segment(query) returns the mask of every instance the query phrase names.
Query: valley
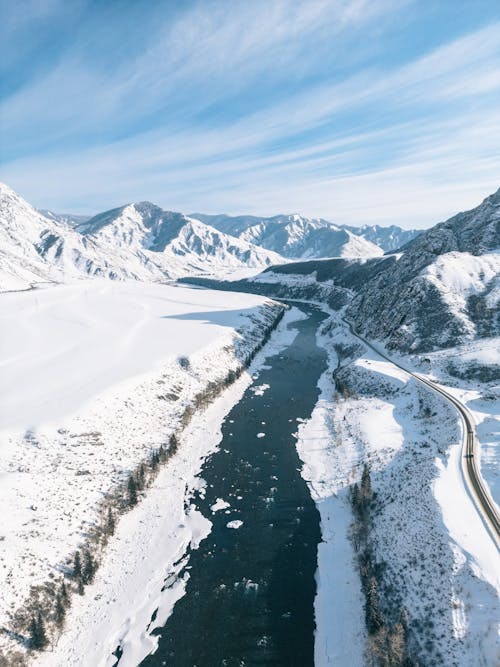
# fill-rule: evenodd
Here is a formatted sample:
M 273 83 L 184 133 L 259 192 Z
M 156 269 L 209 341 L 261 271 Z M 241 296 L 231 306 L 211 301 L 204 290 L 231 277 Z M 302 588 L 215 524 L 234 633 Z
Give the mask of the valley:
M 2 247 L 0 251 L 1 312 L 0 506 L 5 517 L 1 531 L 1 664 L 136 666 L 213 664 L 340 665 L 489 665 L 495 662 L 499 584 L 496 522 L 498 514 L 498 264 L 500 190 L 477 207 L 410 238 L 405 246 L 387 254 L 371 241 L 326 221 L 283 215 L 275 218 L 184 216 L 143 201 L 83 219 L 37 211 L 4 185 L 0 197 Z M 476 435 L 465 442 L 457 406 L 466 413 Z M 363 234 L 392 244 L 397 230 L 384 234 L 375 226 Z M 42 623 L 46 644 L 35 651 L 33 623 Z
M 389 0 L 156 0 L 0 0 L 0 667 L 500 667 L 500 2 Z

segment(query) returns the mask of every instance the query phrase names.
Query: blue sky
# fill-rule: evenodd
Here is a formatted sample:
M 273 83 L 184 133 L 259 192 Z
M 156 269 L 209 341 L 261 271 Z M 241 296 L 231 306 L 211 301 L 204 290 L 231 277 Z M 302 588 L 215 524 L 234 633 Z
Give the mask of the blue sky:
M 474 205 L 500 186 L 500 2 L 496 0 L 235 0 L 192 2 L 129 0 L 0 0 L 0 78 L 2 83 L 0 113 L 0 178 L 36 206 L 78 213 L 93 213 L 131 201 L 150 200 L 172 210 L 273 215 L 279 212 L 297 212 L 352 224 L 372 223 L 424 227 Z

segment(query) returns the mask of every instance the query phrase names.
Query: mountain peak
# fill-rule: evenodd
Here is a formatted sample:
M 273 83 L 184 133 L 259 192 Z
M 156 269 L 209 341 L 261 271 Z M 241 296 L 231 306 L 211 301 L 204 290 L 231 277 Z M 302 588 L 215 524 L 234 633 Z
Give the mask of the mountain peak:
M 143 215 L 153 215 L 157 216 L 165 212 L 161 207 L 149 201 L 141 201 L 139 202 L 135 202 L 129 205 L 130 206 Z
M 493 193 L 484 199 L 483 203 L 487 203 L 485 202 L 491 203 L 495 205 L 500 205 L 500 187 L 499 187 L 496 192 Z

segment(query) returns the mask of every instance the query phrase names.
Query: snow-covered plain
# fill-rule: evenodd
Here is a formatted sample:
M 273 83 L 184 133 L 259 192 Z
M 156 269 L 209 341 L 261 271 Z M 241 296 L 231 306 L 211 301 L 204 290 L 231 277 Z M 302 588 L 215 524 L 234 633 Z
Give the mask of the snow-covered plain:
M 261 298 L 249 295 L 201 290 L 183 287 L 101 280 L 95 280 L 43 289 L 1 295 L 0 326 L 0 392 L 2 399 L 0 410 L 0 428 L 28 429 L 73 414 L 86 403 L 112 386 L 130 378 L 157 370 L 166 360 L 189 355 L 203 346 L 208 346 L 223 334 L 245 322 L 262 302 Z
M 373 515 L 372 538 L 377 562 L 384 564 L 382 579 L 390 591 L 380 600 L 388 622 L 396 623 L 402 605 L 406 608 L 413 637 L 411 648 L 424 663 L 463 666 L 496 664 L 498 657 L 498 606 L 500 562 L 496 546 L 485 529 L 465 486 L 460 465 L 461 437 L 457 414 L 446 402 L 424 388 L 404 372 L 366 348 L 351 335 L 340 318 L 334 315 L 320 339 L 329 353 L 329 368 L 320 380 L 321 396 L 310 420 L 299 426 L 298 452 L 304 462 L 303 475 L 308 482 L 321 515 L 322 539 L 318 554 L 318 591 L 315 603 L 316 627 L 315 665 L 346 664 L 364 666 L 363 602 L 353 546 L 348 537 L 353 519 L 347 487 L 359 479 L 365 462 L 372 470 L 372 486 L 377 498 Z M 342 398 L 332 382 L 332 374 L 341 358 L 341 379 L 349 388 L 350 395 Z M 433 369 L 445 366 L 442 352 L 431 356 Z M 491 385 L 486 393 L 493 412 Z M 422 359 L 403 360 L 409 367 Z M 493 361 L 484 349 L 479 355 Z M 481 442 L 485 432 L 477 429 Z
M 208 383 L 222 380 L 261 340 L 263 329 L 273 322 L 279 306 L 261 297 L 169 286 L 91 281 L 1 296 L 0 355 L 2 394 L 9 402 L 3 403 L 0 422 L 0 510 L 2 517 L 0 567 L 0 625 L 9 627 L 8 617 L 28 597 L 30 586 L 60 575 L 60 569 L 96 521 L 98 504 L 151 450 L 166 442 L 170 434 L 179 428 L 184 409 Z M 205 429 L 217 430 L 214 421 L 197 427 L 205 430 L 189 460 L 189 447 L 170 462 L 147 497 L 158 534 L 150 547 L 173 557 L 205 534 L 209 524 L 184 507 L 185 485 L 213 441 Z M 145 535 L 126 531 L 134 523 L 130 513 L 123 518 L 122 546 L 116 540 L 110 550 L 123 566 L 117 587 L 124 586 L 128 567 L 141 566 Z M 173 500 L 170 528 L 165 528 L 161 494 L 167 488 Z M 0 651 L 20 647 L 7 633 L 0 634 Z M 238 382 L 243 387 L 248 374 L 244 374 Z M 55 664 L 72 664 L 65 659 Z

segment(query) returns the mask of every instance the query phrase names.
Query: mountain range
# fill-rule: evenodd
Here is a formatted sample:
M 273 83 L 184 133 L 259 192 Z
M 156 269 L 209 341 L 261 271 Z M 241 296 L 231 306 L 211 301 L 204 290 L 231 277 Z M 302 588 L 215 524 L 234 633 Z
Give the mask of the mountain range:
M 277 216 L 265 218 L 249 216 L 208 215 L 194 212 L 194 217 L 224 232 L 274 251 L 287 258 L 299 259 L 330 257 L 371 257 L 394 251 L 407 243 L 419 234 L 421 230 L 406 230 L 394 225 L 387 227 L 365 225 L 361 227 L 338 225 L 321 218 L 308 218 L 298 214 Z
M 419 351 L 452 345 L 462 340 L 499 334 L 500 328 L 498 302 L 500 290 L 500 190 L 484 200 L 477 208 L 457 215 L 421 233 L 394 228 L 366 227 L 354 231 L 321 219 L 309 219 L 296 214 L 269 218 L 190 215 L 164 210 L 149 202 L 132 203 L 88 218 L 37 211 L 6 185 L 0 185 L 0 290 L 22 289 L 39 282 L 59 282 L 88 276 L 161 282 L 183 278 L 210 278 L 217 281 L 231 276 L 231 282 L 217 283 L 225 289 L 256 291 L 280 297 L 320 299 L 335 308 L 346 307 L 346 314 L 361 333 L 385 341 L 388 346 L 407 351 Z M 384 248 L 369 240 L 368 236 L 391 250 L 383 256 Z M 250 271 L 252 278 L 235 280 Z M 408 241 L 395 252 L 390 252 L 403 241 Z
M 397 226 L 364 225 L 360 227 L 336 224 L 321 218 L 308 218 L 298 214 L 267 217 L 247 216 L 230 216 L 225 214 L 211 215 L 200 213 L 191 213 L 189 217 L 199 220 L 225 233 L 261 246 L 279 253 L 284 257 L 294 259 L 342 256 L 351 257 L 377 256 L 382 252 L 394 252 L 420 234 L 421 230 L 412 229 L 408 230 Z M 92 217 L 65 213 L 60 214 L 47 210 L 40 210 L 40 213 L 51 220 L 64 223 L 74 227 L 88 220 Z
M 396 253 L 367 259 L 318 259 L 289 263 L 269 268 L 259 275 L 244 280 L 219 284 L 220 288 L 255 292 L 281 298 L 313 299 L 325 302 L 335 309 L 345 308 L 345 315 L 364 336 L 384 341 L 388 347 L 408 352 L 418 352 L 451 346 L 474 338 L 494 336 L 500 334 L 500 189 L 474 209 L 460 213 L 413 238 Z M 204 281 L 214 287 L 218 286 L 210 281 Z
M 401 256 L 374 279 L 366 282 L 349 306 L 348 315 L 365 335 L 388 340 L 392 346 L 410 350 L 419 350 L 453 345 L 461 340 L 478 336 L 494 336 L 500 333 L 499 305 L 500 285 L 500 188 L 475 208 L 467 212 L 460 213 L 428 230 L 403 247 Z
M 0 290 L 23 289 L 36 282 L 52 281 L 56 282 L 88 276 L 115 279 L 131 279 L 161 282 L 187 275 L 226 275 L 239 270 L 258 270 L 284 261 L 278 254 L 225 234 L 199 221 L 179 213 L 168 212 L 148 202 L 129 204 L 83 221 L 63 219 L 52 213 L 50 218 L 33 208 L 10 188 L 2 184 L 0 188 Z
M 290 259 L 328 257 L 364 258 L 380 256 L 387 249 L 391 250 L 419 233 L 398 228 L 365 227 L 358 229 L 335 225 L 325 220 L 307 218 L 296 214 L 269 218 L 214 216 L 199 214 L 187 215 L 165 210 L 149 202 L 131 203 L 91 217 L 35 209 L 5 184 L 0 184 L 0 290 L 23 289 L 35 282 L 60 281 L 88 276 L 122 279 L 162 281 L 198 275 L 223 277 L 238 272 L 259 271 L 271 265 L 282 264 Z

